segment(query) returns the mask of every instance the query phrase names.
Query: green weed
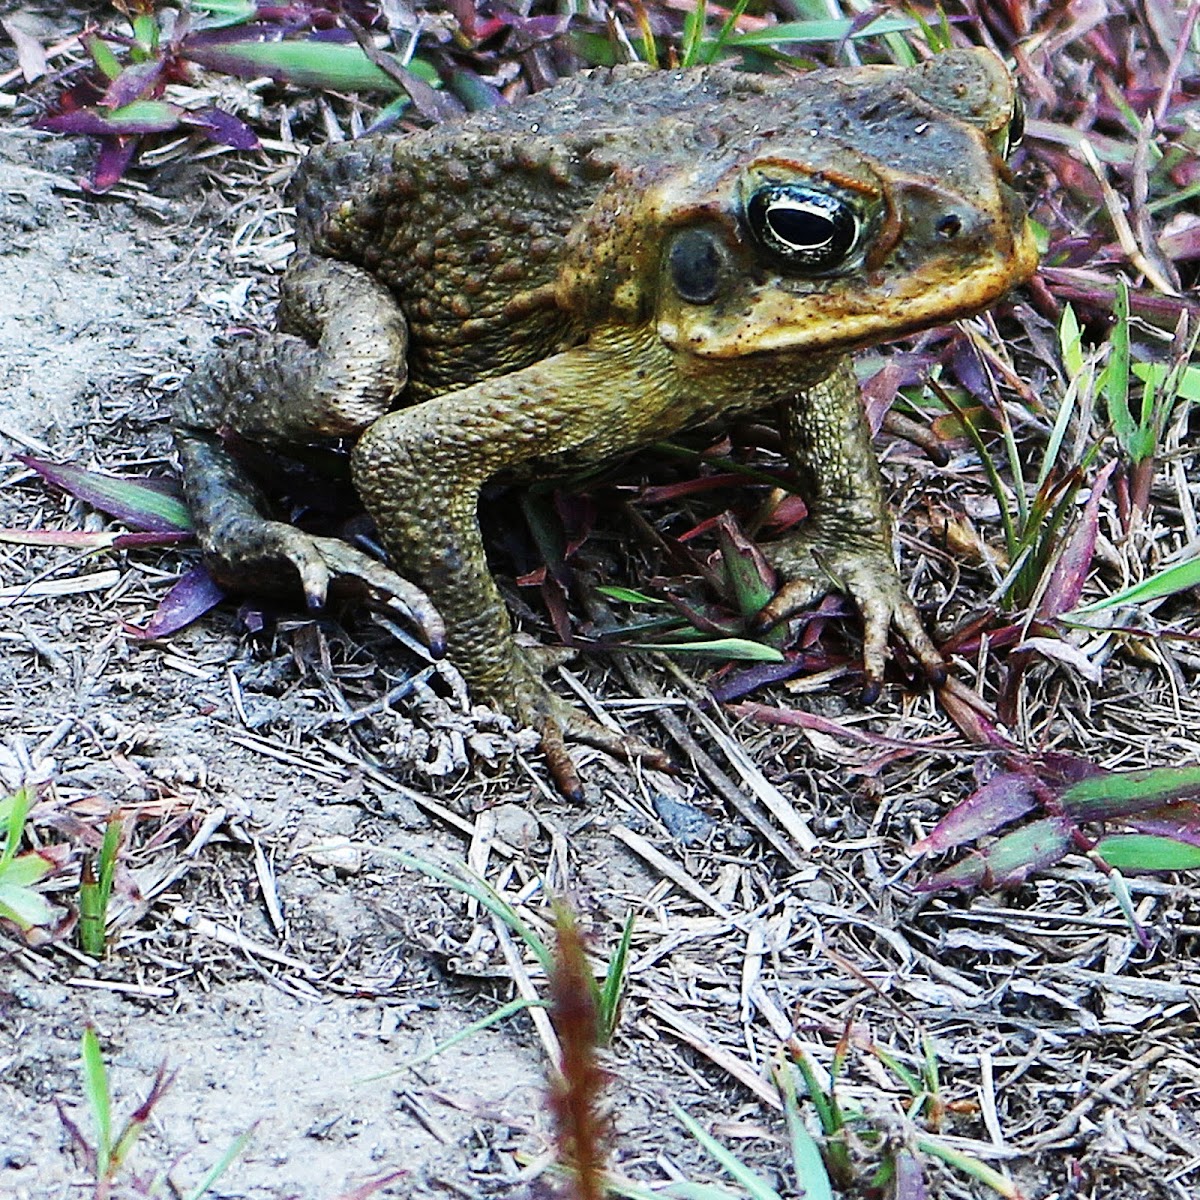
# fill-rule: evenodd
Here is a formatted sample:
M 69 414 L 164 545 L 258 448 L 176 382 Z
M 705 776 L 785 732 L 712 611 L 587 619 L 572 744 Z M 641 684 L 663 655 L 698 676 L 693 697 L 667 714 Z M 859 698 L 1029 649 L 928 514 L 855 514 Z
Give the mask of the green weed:
M 24 834 L 26 818 L 35 801 L 35 796 L 29 788 L 23 787 L 14 794 L 0 800 L 0 822 L 4 829 L 4 840 L 0 845 L 0 916 L 13 922 L 24 932 L 36 926 L 49 925 L 53 919 L 53 910 L 37 886 L 57 867 L 52 858 L 36 850 L 17 853 Z
M 93 1145 L 59 1104 L 59 1115 L 71 1138 L 80 1149 L 94 1178 L 93 1200 L 108 1200 L 119 1177 L 127 1168 L 131 1154 L 153 1113 L 174 1083 L 175 1073 L 160 1065 L 148 1095 L 116 1129 L 108 1072 L 96 1030 L 88 1025 L 81 1038 L 81 1062 L 83 1095 L 91 1116 L 95 1140 Z M 253 1133 L 252 1128 L 238 1137 L 196 1187 L 184 1194 L 184 1200 L 199 1200 L 208 1193 L 237 1157 L 243 1152 Z M 137 1192 L 149 1198 L 180 1195 L 165 1179 L 136 1180 Z

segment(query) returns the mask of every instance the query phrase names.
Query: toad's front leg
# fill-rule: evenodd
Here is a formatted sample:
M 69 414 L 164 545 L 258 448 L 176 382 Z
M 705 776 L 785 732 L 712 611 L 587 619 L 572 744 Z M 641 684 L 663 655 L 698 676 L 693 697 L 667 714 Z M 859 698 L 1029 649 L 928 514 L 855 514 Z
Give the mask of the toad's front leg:
M 810 508 L 810 518 L 799 533 L 764 549 L 786 582 L 757 618 L 763 628 L 799 611 L 836 585 L 856 602 L 864 618 L 864 699 L 869 702 L 878 695 L 886 662 L 888 631 L 894 627 L 911 648 L 929 679 L 937 685 L 945 679 L 945 664 L 899 578 L 892 552 L 890 523 L 877 464 L 850 359 L 845 358 L 826 380 L 802 392 L 783 406 L 784 438 Z
M 681 423 L 673 401 L 671 364 L 664 353 L 617 335 L 595 336 L 590 343 L 511 374 L 488 380 L 384 416 L 360 439 L 352 459 L 355 486 L 378 527 L 390 561 L 429 593 L 446 623 L 448 652 L 476 697 L 540 731 L 554 780 L 566 795 L 580 796 L 581 784 L 563 744 L 566 737 L 592 744 L 622 757 L 636 756 L 657 767 L 668 764 L 660 750 L 617 736 L 550 692 L 534 660 L 516 645 L 509 616 L 487 565 L 477 518 L 479 491 L 489 477 L 539 459 L 571 454 L 584 459 L 604 458 Z

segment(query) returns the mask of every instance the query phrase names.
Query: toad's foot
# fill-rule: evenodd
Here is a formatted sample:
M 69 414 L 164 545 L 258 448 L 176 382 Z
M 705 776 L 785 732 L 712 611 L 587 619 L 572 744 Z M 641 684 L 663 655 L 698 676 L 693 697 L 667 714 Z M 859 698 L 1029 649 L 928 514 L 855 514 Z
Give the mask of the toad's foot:
M 652 769 L 673 770 L 670 759 L 663 751 L 642 740 L 613 730 L 587 716 L 551 690 L 542 677 L 540 660 L 544 657 L 535 649 L 515 646 L 516 656 L 513 670 L 501 693 L 491 696 L 492 702 L 509 713 L 522 725 L 534 728 L 541 736 L 541 744 L 554 785 L 565 797 L 576 803 L 584 800 L 583 782 L 567 748 L 567 741 L 577 741 L 597 748 L 623 761 L 640 761 Z
M 340 539 L 311 535 L 283 522 L 253 518 L 236 528 L 225 527 L 219 540 L 220 551 L 210 550 L 205 560 L 216 581 L 235 590 L 254 592 L 291 591 L 297 576 L 308 608 L 315 610 L 324 607 L 330 590 L 366 593 L 417 630 L 435 658 L 445 654 L 446 636 L 443 620 L 425 593 L 382 563 Z
M 888 634 L 893 626 L 911 649 L 931 683 L 939 687 L 946 679 L 946 663 L 926 631 L 921 618 L 900 580 L 889 550 L 883 547 L 817 535 L 793 538 L 763 549 L 786 581 L 755 619 L 756 628 L 765 629 L 805 608 L 834 588 L 847 594 L 859 608 L 864 622 L 863 660 L 865 679 L 862 697 L 864 703 L 873 703 L 879 696 L 888 655 Z
M 426 594 L 413 583 L 362 551 L 338 539 L 310 535 L 293 526 L 270 518 L 267 501 L 218 436 L 180 425 L 174 430 L 186 496 L 206 565 L 215 580 L 231 590 L 254 594 L 294 595 L 298 584 L 310 609 L 322 608 L 331 588 L 345 592 L 367 593 L 417 630 L 434 656 L 443 657 L 446 645 L 445 623 Z

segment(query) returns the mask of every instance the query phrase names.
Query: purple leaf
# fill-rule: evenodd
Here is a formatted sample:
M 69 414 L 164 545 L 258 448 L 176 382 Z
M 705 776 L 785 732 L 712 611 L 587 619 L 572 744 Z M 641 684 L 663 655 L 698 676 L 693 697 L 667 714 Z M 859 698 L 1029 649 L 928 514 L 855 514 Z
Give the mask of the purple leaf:
M 953 808 L 939 821 L 932 831 L 910 848 L 912 854 L 938 853 L 977 839 L 1018 819 L 1034 809 L 1038 802 L 1036 781 L 1029 772 L 999 773 Z
M 1068 818 L 1050 817 L 1032 823 L 1000 839 L 985 850 L 977 851 L 955 864 L 918 883 L 915 888 L 922 893 L 947 890 L 974 891 L 982 889 L 1009 888 L 1020 885 L 1030 875 L 1059 861 L 1071 847 L 1076 827 Z
M 1052 751 L 1043 753 L 1033 760 L 1033 768 L 1038 779 L 1048 786 L 1060 791 L 1096 777 L 1109 775 L 1111 772 L 1088 759 L 1074 754 Z
M 1192 801 L 1182 801 L 1138 816 L 1128 821 L 1130 827 L 1143 833 L 1159 835 L 1200 847 L 1200 805 Z
M 159 533 L 189 531 L 193 528 L 190 516 L 181 499 L 175 493 L 166 491 L 158 481 L 114 477 L 85 469 L 72 464 L 56 464 L 29 456 L 17 455 L 18 459 L 52 484 L 137 529 Z
M 964 388 L 976 399 L 990 407 L 992 396 L 992 390 L 989 379 L 982 366 L 979 355 L 975 350 L 968 338 L 960 335 L 954 338 L 952 361 L 955 375 Z
M 132 636 L 141 640 L 168 636 L 189 624 L 220 603 L 227 595 L 202 565 L 189 571 L 175 583 L 163 597 L 147 625 L 141 628 L 125 621 L 124 628 Z
M 1180 212 L 1168 222 L 1164 230 L 1157 239 L 1161 250 L 1168 259 L 1174 261 L 1200 259 L 1200 218 L 1194 214 Z
M 103 137 L 90 180 L 80 181 L 84 190 L 94 194 L 102 194 L 112 188 L 123 176 L 136 154 L 140 143 L 136 136 Z
M 260 142 L 253 130 L 238 118 L 215 107 L 209 107 L 184 113 L 181 118 L 182 124 L 201 130 L 211 141 L 240 150 L 251 150 L 259 148 Z
M 1055 563 L 1037 615 L 1039 619 L 1048 619 L 1069 611 L 1077 606 L 1092 563 L 1098 531 L 1098 513 L 1103 492 L 1117 463 L 1115 458 L 1099 474 L 1092 488 L 1080 519 L 1069 540 Z
M 992 718 L 981 710 L 972 691 L 951 678 L 939 689 L 938 698 L 943 710 L 949 718 L 972 744 L 1001 749 L 1016 749 L 1012 741 L 1002 734 Z
M 111 545 L 119 549 L 157 547 L 163 547 L 187 543 L 195 540 L 195 532 L 187 531 L 143 531 L 132 533 L 122 533 L 115 536 Z
M 164 59 L 156 58 L 124 68 L 119 75 L 109 86 L 101 103 L 102 107 L 116 110 L 144 98 L 152 98 L 152 93 L 162 79 L 166 64 Z
M 737 700 L 760 687 L 790 679 L 813 667 L 806 655 L 792 655 L 787 661 L 780 663 L 762 663 L 730 673 L 718 683 L 710 684 L 710 691 L 716 702 L 725 703 Z
M 567 15 L 546 15 L 526 16 L 510 11 L 502 11 L 496 16 L 521 36 L 523 46 L 550 39 L 562 33 L 567 29 L 570 19 Z
M 177 106 L 161 100 L 137 100 L 120 108 L 110 110 L 100 107 L 84 108 L 45 118 L 38 123 L 38 127 L 62 133 L 98 136 L 124 136 L 176 130 L 185 112 Z
M 896 1152 L 894 1160 L 895 1179 L 892 1193 L 894 1200 L 928 1200 L 924 1169 L 920 1159 L 909 1149 L 901 1149 Z

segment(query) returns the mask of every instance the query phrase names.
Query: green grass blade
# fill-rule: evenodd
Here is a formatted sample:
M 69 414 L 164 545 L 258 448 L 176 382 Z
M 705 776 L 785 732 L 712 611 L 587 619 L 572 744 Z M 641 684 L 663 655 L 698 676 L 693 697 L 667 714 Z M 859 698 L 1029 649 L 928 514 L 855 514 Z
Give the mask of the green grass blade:
M 799 1052 L 793 1056 L 795 1063 L 802 1075 L 808 1096 L 817 1112 L 819 1122 L 824 1133 L 828 1136 L 838 1134 L 842 1129 L 844 1123 L 836 1106 L 821 1086 L 806 1052 Z
M 1093 850 L 1112 867 L 1118 870 L 1157 871 L 1180 871 L 1200 868 L 1200 847 L 1160 835 L 1134 834 L 1121 834 L 1102 838 Z
M 1110 354 L 1104 377 L 1104 392 L 1110 422 L 1120 445 L 1132 458 L 1131 447 L 1136 425 L 1129 407 L 1130 322 L 1128 285 L 1123 277 L 1119 277 L 1114 304 L 1114 324 L 1110 339 Z
M 147 12 L 139 14 L 133 17 L 132 24 L 134 35 L 139 47 L 144 53 L 149 59 L 158 53 L 160 42 L 160 31 L 158 23 L 154 16 Z
M 703 63 L 712 64 L 722 53 L 738 21 L 745 12 L 750 0 L 736 0 L 714 40 L 707 44 L 703 51 Z
M 145 1128 L 149 1118 L 135 1113 L 124 1124 L 116 1140 L 111 1153 L 111 1158 L 114 1176 L 124 1163 Z
M 1084 363 L 1082 344 L 1082 330 L 1072 306 L 1068 302 L 1064 307 L 1058 330 L 1060 351 L 1068 380 L 1073 380 L 1081 373 Z
M 1019 555 L 1018 536 L 1009 507 L 1008 499 L 1001 479 L 981 434 L 966 412 L 943 387 L 936 387 L 936 394 L 955 415 L 979 457 L 993 495 L 997 502 L 1003 528 L 1007 555 L 1014 564 Z
M 1183 366 L 1180 371 L 1161 363 L 1135 363 L 1132 367 L 1133 374 L 1145 384 L 1159 386 L 1168 385 L 1169 376 L 1175 375 L 1174 387 L 1169 389 L 1180 398 L 1193 402 L 1200 401 L 1200 366 Z
M 783 1104 L 793 1166 L 797 1188 L 807 1200 L 832 1200 L 833 1192 L 820 1147 L 805 1125 L 800 1112 L 794 1073 L 789 1063 L 780 1061 L 774 1065 L 772 1075 Z
M 33 796 L 28 788 L 24 787 L 4 799 L 3 804 L 6 811 L 6 840 L 0 851 L 0 875 L 15 857 L 23 834 L 25 818 L 33 804 Z
M 24 931 L 40 925 L 48 925 L 53 918 L 53 910 L 46 898 L 23 883 L 14 883 L 7 874 L 0 878 L 0 915 L 14 922 Z
M 100 889 L 91 866 L 91 861 L 88 857 L 82 865 L 79 892 L 79 927 L 80 943 L 84 952 L 95 958 L 103 957 L 105 948 L 105 925 L 104 908 L 100 901 Z
M 120 818 L 115 813 L 108 821 L 99 856 L 99 898 L 105 913 L 111 896 L 117 854 L 121 840 L 122 826 Z
M 1071 373 L 1070 382 L 1061 402 L 1042 460 L 1034 487 L 1040 491 L 1058 460 L 1071 418 L 1076 409 L 1079 395 L 1090 393 L 1094 380 L 1094 372 L 1090 364 L 1086 367 L 1081 363 L 1079 369 Z
M 53 869 L 52 861 L 35 851 L 31 851 L 17 857 L 5 865 L 0 876 L 5 883 L 24 888 L 29 887 L 45 878 Z
M 1150 602 L 1200 585 L 1200 555 L 1170 566 L 1152 577 L 1103 599 L 1078 608 L 1060 618 L 1068 620 L 1073 616 L 1097 613 L 1120 606 Z
M 764 1180 L 708 1133 L 679 1106 L 672 1104 L 671 1109 L 674 1114 L 700 1144 L 749 1194 L 753 1200 L 781 1200 L 779 1194 Z
M 653 650 L 681 654 L 695 654 L 730 660 L 765 662 L 783 662 L 787 658 L 781 651 L 753 640 L 741 638 L 714 638 L 696 642 L 648 643 L 636 649 Z
M 385 858 L 390 859 L 439 881 L 475 900 L 488 911 L 502 920 L 531 950 L 548 978 L 553 971 L 554 959 L 548 947 L 520 916 L 488 883 L 461 867 L 462 875 L 458 876 L 430 862 L 404 852 L 380 847 L 371 847 L 372 852 Z
M 872 1048 L 875 1055 L 911 1093 L 915 1097 L 922 1095 L 926 1090 L 925 1085 L 919 1076 L 903 1064 L 892 1052 L 881 1046 L 875 1044 Z
M 599 995 L 597 1004 L 601 1043 L 606 1046 L 610 1043 L 618 1022 L 627 978 L 628 961 L 636 916 L 632 908 L 627 915 L 618 947 L 610 960 Z
M 231 38 L 219 44 L 183 44 L 184 56 L 212 69 L 241 77 L 268 75 L 300 87 L 315 87 L 341 91 L 380 90 L 394 93 L 402 90 L 399 84 L 371 61 L 357 44 L 308 41 L 250 42 Z M 402 66 L 431 84 L 437 80 L 437 73 L 418 58 Z
M 1016 442 L 1014 429 L 1005 409 L 1001 406 L 998 410 L 1000 428 L 1011 477 L 1013 481 L 1013 495 L 1017 506 L 1018 528 L 1027 533 L 1030 522 L 1029 503 L 1025 482 L 1022 457 Z
M 1110 866 L 1107 877 L 1107 882 L 1132 933 L 1145 943 L 1146 939 L 1142 925 L 1137 916 L 1134 900 L 1127 883 L 1120 871 L 1109 864 L 1105 864 Z
M 96 1149 L 98 1174 L 101 1179 L 107 1176 L 111 1162 L 112 1140 L 112 1123 L 111 1098 L 103 1056 L 95 1029 L 90 1025 L 85 1028 L 81 1040 L 81 1058 L 84 1094 L 92 1113 L 98 1140 Z
M 746 47 L 767 48 L 794 43 L 835 42 L 880 36 L 885 34 L 908 31 L 916 28 L 916 23 L 909 18 L 882 17 L 856 29 L 853 19 L 835 19 L 783 22 L 758 30 L 729 37 L 725 44 L 728 51 L 735 52 Z
M 96 66 L 109 81 L 113 81 L 119 77 L 123 69 L 121 63 L 112 50 L 108 43 L 98 36 L 92 35 L 84 39 L 84 44 Z
M 106 945 L 107 915 L 121 834 L 121 821 L 115 814 L 108 821 L 98 860 L 98 878 L 91 870 L 90 859 L 85 861 L 80 880 L 80 942 L 85 952 L 97 958 L 104 956 Z
M 1161 426 L 1160 422 L 1168 406 L 1164 404 L 1162 393 L 1156 384 L 1148 382 L 1144 386 L 1138 423 L 1130 438 L 1128 449 L 1129 456 L 1135 464 L 1151 457 L 1157 449 L 1158 438 Z
M 186 1194 L 185 1200 L 201 1200 L 205 1195 L 247 1147 L 255 1131 L 254 1125 L 236 1138 L 217 1162 L 202 1179 L 193 1190 Z
M 1076 782 L 1064 791 L 1058 800 L 1063 812 L 1076 821 L 1106 821 L 1130 816 L 1200 795 L 1200 766 L 1146 768 L 1125 772 L 1113 772 L 1097 774 Z
M 707 18 L 706 0 L 697 0 L 685 16 L 682 34 L 680 54 L 681 65 L 686 68 L 696 65 L 700 60 L 701 47 Z
M 598 585 L 595 590 L 600 594 L 615 601 L 634 604 L 666 605 L 667 601 L 660 598 L 653 597 L 630 588 L 610 585 Z
M 1009 1178 L 970 1155 L 952 1148 L 932 1139 L 917 1139 L 916 1148 L 923 1153 L 937 1158 L 988 1187 L 1007 1200 L 1016 1200 L 1021 1194 L 1015 1183 Z
M 519 997 L 511 1000 L 485 1016 L 469 1024 L 421 1055 L 387 1071 L 365 1077 L 362 1082 L 373 1082 L 390 1078 L 405 1071 L 413 1069 L 439 1056 L 460 1043 L 524 1010 L 532 1008 L 549 1008 L 549 1002 Z

